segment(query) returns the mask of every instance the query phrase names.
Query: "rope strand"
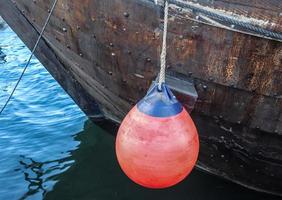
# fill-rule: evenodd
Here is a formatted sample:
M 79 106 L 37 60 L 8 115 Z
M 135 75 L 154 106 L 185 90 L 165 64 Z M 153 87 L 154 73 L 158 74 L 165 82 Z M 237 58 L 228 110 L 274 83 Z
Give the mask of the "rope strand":
M 58 1 L 59 0 L 54 0 L 54 2 L 47 18 L 44 25 L 36 42 L 33 48 L 30 56 L 20 76 L 18 80 L 9 97 L 2 108 L 0 112 L 0 116 L 1 115 L 7 106 L 10 101 L 16 90 L 28 67 L 34 54 L 34 53 L 37 48 L 45 30 L 49 22 L 50 18 L 51 17 L 54 10 Z
M 164 17 L 164 25 L 163 38 L 162 49 L 160 59 L 161 66 L 160 71 L 158 87 L 160 91 L 161 90 L 163 82 L 164 84 L 165 82 L 166 67 L 166 63 L 167 45 L 167 37 L 168 19 L 168 9 L 169 5 L 167 0 L 165 0 Z

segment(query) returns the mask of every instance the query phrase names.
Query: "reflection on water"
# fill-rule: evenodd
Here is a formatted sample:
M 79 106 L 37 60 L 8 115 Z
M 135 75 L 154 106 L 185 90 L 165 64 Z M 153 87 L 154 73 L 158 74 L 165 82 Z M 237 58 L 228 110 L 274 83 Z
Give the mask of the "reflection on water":
M 52 177 L 67 170 L 73 162 L 69 157 L 71 156 L 70 151 L 77 149 L 80 142 L 74 140 L 74 136 L 82 130 L 86 117 L 57 83 L 38 61 L 37 59 L 33 58 L 29 67 L 9 105 L 0 117 L 0 200 L 29 199 L 42 199 L 45 194 L 52 189 L 56 182 Z M 30 52 L 10 28 L 0 29 L 0 54 L 6 55 L 0 58 L 0 106 L 4 105 L 24 67 Z
M 71 166 L 74 161 L 72 160 L 68 160 L 62 159 L 53 161 L 49 161 L 42 163 L 34 161 L 32 158 L 25 158 L 24 156 L 20 156 L 22 157 L 19 161 L 23 168 L 24 169 L 20 171 L 24 174 L 24 178 L 26 182 L 28 182 L 27 192 L 19 199 L 25 199 L 30 196 L 32 196 L 36 194 L 41 193 L 43 197 L 45 196 L 48 191 L 48 189 L 46 188 L 52 189 L 52 186 L 57 182 L 53 180 L 53 176 L 57 174 L 63 173 L 65 171 Z
M 190 177 L 175 187 L 163 190 L 152 190 L 143 188 L 130 181 L 123 173 L 119 167 L 115 156 L 114 145 L 116 130 L 105 121 L 98 126 L 88 121 L 82 112 L 64 92 L 37 60 L 33 59 L 10 104 L 0 118 L 0 200 L 28 199 L 35 200 L 45 199 L 50 200 L 109 200 L 114 199 L 121 200 L 138 199 L 142 200 L 146 199 L 181 200 L 187 199 L 192 200 L 239 200 L 248 200 L 252 199 L 261 200 L 274 200 L 279 198 L 251 191 L 213 176 L 194 170 Z M 0 48 L 3 56 L 2 63 L 0 57 L 0 107 L 4 104 L 23 68 L 30 53 L 24 45 L 10 29 L 0 30 Z
M 114 146 L 115 138 L 114 134 L 107 132 L 98 126 L 88 121 L 85 124 L 84 131 L 79 134 L 74 138 L 80 142 L 79 148 L 72 152 L 72 158 L 74 162 L 70 168 L 64 173 L 54 176 L 54 180 L 58 181 L 53 190 L 48 193 L 45 198 L 49 200 L 60 199 L 98 199 L 102 200 L 113 199 L 123 200 L 135 199 L 142 200 L 146 199 L 181 200 L 187 199 L 196 200 L 239 200 L 248 200 L 255 199 L 257 200 L 280 199 L 275 197 L 251 191 L 235 184 L 223 180 L 214 176 L 208 175 L 196 170 L 185 180 L 176 186 L 169 189 L 157 190 L 146 189 L 130 181 L 123 173 L 119 167 L 116 159 Z

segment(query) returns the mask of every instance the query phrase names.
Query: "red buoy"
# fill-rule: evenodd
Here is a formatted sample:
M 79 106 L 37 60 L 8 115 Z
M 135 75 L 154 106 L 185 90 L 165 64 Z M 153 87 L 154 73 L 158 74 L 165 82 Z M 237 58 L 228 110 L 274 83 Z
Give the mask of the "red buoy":
M 172 186 L 183 180 L 191 171 L 196 163 L 199 151 L 199 142 L 197 130 L 191 118 L 186 110 L 176 99 L 170 90 L 164 83 L 160 92 L 157 85 L 152 86 L 145 98 L 140 101 L 129 113 L 123 121 L 119 129 L 116 141 L 116 153 L 120 166 L 127 176 L 135 182 L 145 187 L 152 188 L 164 188 Z

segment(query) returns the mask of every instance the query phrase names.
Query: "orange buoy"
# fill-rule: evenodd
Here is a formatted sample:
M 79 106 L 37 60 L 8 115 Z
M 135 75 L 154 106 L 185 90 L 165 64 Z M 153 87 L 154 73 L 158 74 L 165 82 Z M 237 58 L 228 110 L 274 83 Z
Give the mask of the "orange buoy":
M 162 91 L 159 90 L 156 83 L 150 89 L 147 94 L 128 114 L 123 121 L 119 129 L 116 141 L 116 153 L 119 164 L 126 175 L 136 183 L 149 188 L 164 188 L 172 186 L 183 180 L 191 171 L 196 163 L 199 151 L 199 142 L 197 130 L 189 114 L 177 100 L 168 87 L 162 83 Z

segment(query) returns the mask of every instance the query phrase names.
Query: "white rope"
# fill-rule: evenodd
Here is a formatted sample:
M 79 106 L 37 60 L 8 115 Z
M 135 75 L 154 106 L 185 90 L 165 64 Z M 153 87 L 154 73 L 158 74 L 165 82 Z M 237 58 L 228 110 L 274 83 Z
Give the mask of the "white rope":
M 9 97 L 0 111 L 0 115 L 1 115 L 10 101 L 16 90 L 20 82 L 24 75 L 27 68 L 28 67 L 33 56 L 35 51 L 37 48 L 45 30 L 49 22 L 50 18 L 51 17 L 54 10 L 58 1 L 59 0 L 54 0 L 54 3 L 53 3 L 50 11 L 44 25 L 36 42 L 33 48 L 29 58 L 18 80 Z
M 159 81 L 158 86 L 159 90 L 161 90 L 162 84 L 165 83 L 166 66 L 166 62 L 167 46 L 167 36 L 168 18 L 168 9 L 169 5 L 167 0 L 165 0 L 164 17 L 164 23 L 163 38 L 162 49 L 160 59 L 160 63 L 161 69 L 160 67 Z

